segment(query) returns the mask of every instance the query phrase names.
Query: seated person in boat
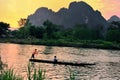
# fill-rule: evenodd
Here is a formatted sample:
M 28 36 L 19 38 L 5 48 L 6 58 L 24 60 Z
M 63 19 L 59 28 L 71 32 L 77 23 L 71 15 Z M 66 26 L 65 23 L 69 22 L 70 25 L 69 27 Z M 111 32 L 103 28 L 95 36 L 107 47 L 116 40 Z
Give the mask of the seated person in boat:
M 56 63 L 58 61 L 55 55 L 54 57 L 54 61 L 53 59 L 54 63 Z

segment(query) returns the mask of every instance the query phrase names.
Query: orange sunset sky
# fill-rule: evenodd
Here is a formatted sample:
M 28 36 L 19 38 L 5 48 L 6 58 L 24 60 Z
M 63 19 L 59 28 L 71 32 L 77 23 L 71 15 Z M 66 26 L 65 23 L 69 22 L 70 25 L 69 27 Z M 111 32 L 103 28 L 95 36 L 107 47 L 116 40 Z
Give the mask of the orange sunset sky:
M 38 8 L 43 7 L 49 7 L 47 8 L 51 9 L 56 12 L 57 11 L 61 8 L 63 7 L 67 8 L 70 2 L 77 1 L 84 1 L 93 7 L 94 10 L 99 10 L 102 14 L 104 17 L 104 18 L 108 19 L 113 15 L 118 15 L 116 16 L 120 17 L 120 0 L 0 0 L 0 21 L 2 21 L 8 23 L 9 23 L 12 28 L 17 28 L 18 26 L 18 22 L 16 22 L 20 20 L 20 18 L 27 18 L 27 16 L 34 13 Z

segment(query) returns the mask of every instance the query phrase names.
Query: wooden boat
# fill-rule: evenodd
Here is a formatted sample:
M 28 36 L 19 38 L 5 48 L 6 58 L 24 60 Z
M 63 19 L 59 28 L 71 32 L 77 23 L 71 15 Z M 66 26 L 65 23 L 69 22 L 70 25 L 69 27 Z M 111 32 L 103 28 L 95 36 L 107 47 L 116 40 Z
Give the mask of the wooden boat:
M 29 59 L 29 61 L 34 62 L 36 62 L 47 63 L 54 64 L 65 65 L 78 66 L 84 66 L 95 65 L 97 63 L 77 63 L 73 62 L 75 63 L 71 62 L 65 62 L 61 61 L 53 62 L 55 61 L 46 60 L 34 59 Z

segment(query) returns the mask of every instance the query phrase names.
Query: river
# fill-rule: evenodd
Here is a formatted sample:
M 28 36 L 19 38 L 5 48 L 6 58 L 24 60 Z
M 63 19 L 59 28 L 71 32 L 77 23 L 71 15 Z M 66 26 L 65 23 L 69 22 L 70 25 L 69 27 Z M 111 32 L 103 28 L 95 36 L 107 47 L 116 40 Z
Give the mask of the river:
M 0 53 L 3 62 L 8 64 L 8 68 L 13 68 L 16 73 L 23 76 L 25 80 L 27 80 L 26 78 L 27 66 L 29 62 L 29 57 L 30 59 L 32 52 L 35 50 L 33 49 L 38 49 L 40 52 L 40 54 L 36 55 L 35 58 L 38 59 L 53 60 L 53 56 L 57 56 L 58 60 L 61 61 L 77 62 L 82 63 L 97 63 L 97 64 L 92 66 L 80 67 L 59 65 L 53 66 L 52 64 L 42 63 L 35 63 L 34 66 L 36 68 L 40 67 L 41 69 L 46 71 L 46 79 L 44 80 L 69 80 L 70 74 L 69 68 L 75 75 L 75 80 L 120 80 L 120 50 L 113 50 L 95 49 L 80 48 L 68 47 L 61 47 L 51 46 L 33 45 L 24 45 L 18 44 L 4 43 L 0 43 Z

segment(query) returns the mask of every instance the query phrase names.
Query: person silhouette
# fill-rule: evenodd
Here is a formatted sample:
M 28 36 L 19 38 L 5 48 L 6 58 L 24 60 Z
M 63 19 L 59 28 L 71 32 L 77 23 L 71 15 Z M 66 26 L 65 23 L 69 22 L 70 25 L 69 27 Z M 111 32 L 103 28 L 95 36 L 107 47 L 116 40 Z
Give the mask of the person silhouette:
M 56 56 L 54 56 L 54 60 L 53 60 L 55 64 L 57 61 L 58 61 Z
M 31 59 L 34 59 L 35 58 L 35 54 L 38 54 L 38 52 L 36 48 L 32 54 Z

